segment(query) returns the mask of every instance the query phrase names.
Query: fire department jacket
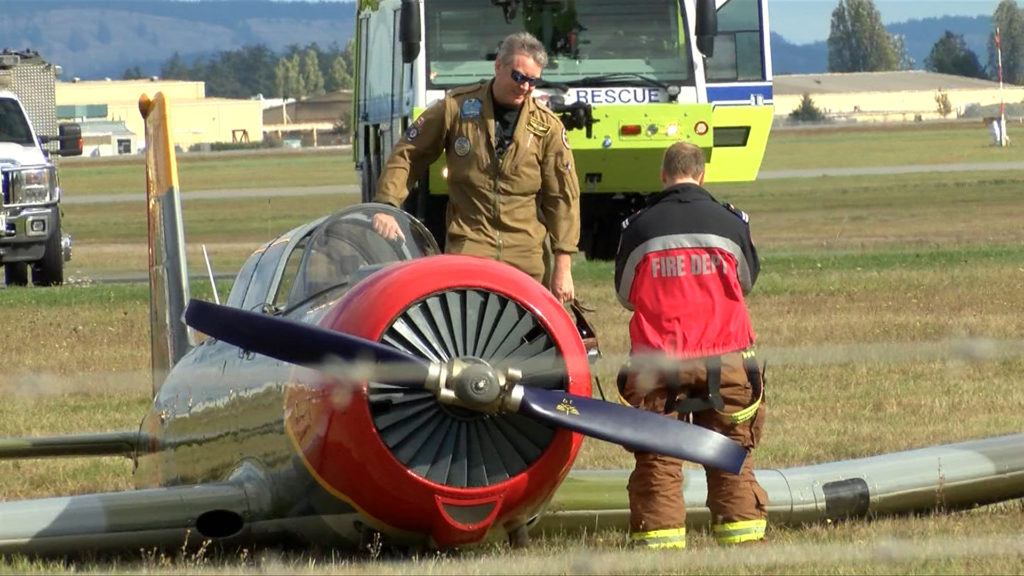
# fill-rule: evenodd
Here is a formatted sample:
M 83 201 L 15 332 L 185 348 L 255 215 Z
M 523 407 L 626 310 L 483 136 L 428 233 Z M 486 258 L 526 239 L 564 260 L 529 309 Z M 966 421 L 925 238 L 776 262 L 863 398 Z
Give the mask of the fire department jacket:
M 427 108 L 407 130 L 390 157 L 380 179 L 375 200 L 399 206 L 407 196 L 410 185 L 417 179 L 425 176 L 429 166 L 444 152 L 448 173 L 449 200 L 446 218 L 447 224 L 446 252 L 483 256 L 508 262 L 538 279 L 543 275 L 542 247 L 546 232 L 550 234 L 553 251 L 576 253 L 580 232 L 579 187 L 564 127 L 555 113 L 528 97 L 519 115 L 512 140 L 506 152 L 499 158 L 495 148 L 495 119 L 490 81 L 450 90 L 444 98 Z
M 615 285 L 619 302 L 634 312 L 629 325 L 633 354 L 658 351 L 685 358 L 707 357 L 749 348 L 755 339 L 744 297 L 752 289 L 759 272 L 759 259 L 750 237 L 747 215 L 729 205 L 720 204 L 706 190 L 694 184 L 681 184 L 667 189 L 649 198 L 647 206 L 625 220 L 616 260 Z

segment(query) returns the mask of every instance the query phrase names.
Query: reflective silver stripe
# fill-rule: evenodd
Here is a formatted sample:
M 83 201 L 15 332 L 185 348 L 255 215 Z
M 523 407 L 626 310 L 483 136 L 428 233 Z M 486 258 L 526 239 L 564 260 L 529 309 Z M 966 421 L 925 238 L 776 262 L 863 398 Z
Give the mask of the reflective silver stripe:
M 766 525 L 766 519 L 754 520 L 725 523 L 713 526 L 713 530 L 716 540 L 721 544 L 733 544 L 764 539 Z
M 663 529 L 658 530 L 630 533 L 630 540 L 632 545 L 641 545 L 651 549 L 666 549 L 670 548 L 679 549 L 685 548 L 686 542 L 686 527 Z
M 725 237 L 712 234 L 678 234 L 661 236 L 651 239 L 637 246 L 629 255 L 625 264 L 621 281 L 617 289 L 617 299 L 627 309 L 634 310 L 629 298 L 635 276 L 636 267 L 644 257 L 651 253 L 674 249 L 713 248 L 722 249 L 733 255 L 736 261 L 738 279 L 744 293 L 749 292 L 752 288 L 750 271 L 740 246 L 730 239 Z

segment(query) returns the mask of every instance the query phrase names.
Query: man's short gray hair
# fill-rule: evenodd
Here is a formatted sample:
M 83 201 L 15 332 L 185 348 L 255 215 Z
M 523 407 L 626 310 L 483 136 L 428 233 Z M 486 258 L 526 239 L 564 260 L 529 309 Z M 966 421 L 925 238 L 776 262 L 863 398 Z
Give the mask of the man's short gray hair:
M 531 57 L 542 69 L 545 68 L 548 62 L 548 57 L 545 49 L 542 43 L 534 36 L 527 32 L 519 32 L 507 36 L 502 42 L 497 57 L 504 66 L 510 66 L 514 63 L 515 55 L 522 54 Z

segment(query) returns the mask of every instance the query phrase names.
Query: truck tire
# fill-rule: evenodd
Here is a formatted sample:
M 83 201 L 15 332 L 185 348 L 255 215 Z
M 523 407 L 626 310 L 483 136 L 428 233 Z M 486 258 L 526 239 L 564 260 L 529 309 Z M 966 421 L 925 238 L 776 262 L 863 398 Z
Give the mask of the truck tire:
M 32 272 L 33 284 L 37 286 L 57 286 L 62 285 L 64 280 L 63 267 L 64 262 L 61 243 L 60 220 L 58 216 L 54 229 L 46 242 L 46 246 L 43 258 L 34 264 Z
M 28 284 L 28 268 L 26 263 L 22 262 L 14 262 L 16 263 L 5 264 L 4 267 L 5 280 L 7 286 L 24 286 Z

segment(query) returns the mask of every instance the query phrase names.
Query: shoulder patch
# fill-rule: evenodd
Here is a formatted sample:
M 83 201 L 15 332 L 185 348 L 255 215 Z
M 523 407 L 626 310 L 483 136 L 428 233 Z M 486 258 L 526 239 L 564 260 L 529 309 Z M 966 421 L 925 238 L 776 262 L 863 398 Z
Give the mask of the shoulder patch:
M 550 125 L 544 121 L 544 119 L 531 114 L 527 122 L 527 129 L 538 136 L 546 136 L 550 129 Z
M 729 203 L 722 203 L 722 205 L 735 215 L 741 219 L 745 223 L 749 224 L 749 215 L 745 212 L 736 208 L 733 204 Z

